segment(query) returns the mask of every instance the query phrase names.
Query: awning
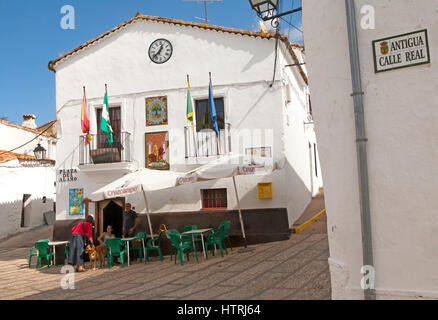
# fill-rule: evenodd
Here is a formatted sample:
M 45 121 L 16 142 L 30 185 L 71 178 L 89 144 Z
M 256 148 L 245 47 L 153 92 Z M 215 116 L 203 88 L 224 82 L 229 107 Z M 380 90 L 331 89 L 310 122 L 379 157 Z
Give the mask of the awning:
M 164 171 L 145 169 L 141 169 L 127 174 L 93 192 L 89 198 L 93 201 L 98 201 L 120 197 L 122 197 L 139 192 L 145 192 L 164 189 L 174 187 L 178 185 L 178 178 L 184 175 L 183 174 L 170 171 Z

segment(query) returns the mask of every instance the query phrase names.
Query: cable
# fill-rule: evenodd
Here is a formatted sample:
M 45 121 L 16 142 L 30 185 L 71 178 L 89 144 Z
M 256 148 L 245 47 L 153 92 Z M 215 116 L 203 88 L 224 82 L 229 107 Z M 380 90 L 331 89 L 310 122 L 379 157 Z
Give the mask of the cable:
M 290 23 L 282 17 L 279 18 L 284 21 L 291 26 L 300 32 L 303 33 L 303 31 L 294 25 Z
M 291 25 L 292 23 L 292 21 L 293 15 L 290 15 L 290 19 L 288 24 Z M 295 8 L 294 7 L 294 1 L 296 0 L 292 0 L 292 4 L 291 9 Z M 290 33 L 291 29 L 289 27 L 288 34 L 288 40 L 290 36 Z
M 39 137 L 44 133 L 50 129 L 56 122 L 55 120 L 52 124 L 38 135 L 31 140 L 15 148 L 8 151 L 7 151 L 0 153 L 0 155 L 15 151 L 16 150 L 28 144 L 33 141 Z

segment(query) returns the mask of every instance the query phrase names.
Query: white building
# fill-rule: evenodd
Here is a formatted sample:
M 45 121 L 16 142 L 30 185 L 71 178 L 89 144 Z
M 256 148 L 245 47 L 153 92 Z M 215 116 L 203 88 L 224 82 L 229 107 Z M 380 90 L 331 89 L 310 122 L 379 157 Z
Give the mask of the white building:
M 229 153 L 261 152 L 276 161 L 286 156 L 286 168 L 265 177 L 238 177 L 238 190 L 246 221 L 251 235 L 251 223 L 260 224 L 264 231 L 274 233 L 274 225 L 287 232 L 322 184 L 311 114 L 309 109 L 306 72 L 301 66 L 287 66 L 304 61 L 302 46 L 290 44 L 283 36 L 279 41 L 278 58 L 274 82 L 273 77 L 276 39 L 273 34 L 241 30 L 137 14 L 138 15 L 49 63 L 49 68 L 56 73 L 56 101 L 58 128 L 57 171 L 73 170 L 70 178 L 57 184 L 57 221 L 81 218 L 85 214 L 94 214 L 98 221 L 98 230 L 103 230 L 105 225 L 121 219 L 121 207 L 125 200 L 132 203 L 137 212 L 144 212 L 145 208 L 142 196 L 90 203 L 71 209 L 69 197 L 70 191 L 85 200 L 97 189 L 128 172 L 147 167 L 146 153 L 151 154 L 153 146 L 146 139 L 151 133 L 164 132 L 166 143 L 158 144 L 156 156 L 168 161 L 171 170 L 183 172 Z M 192 223 L 201 223 L 206 216 L 222 215 L 236 209 L 236 201 L 231 178 L 190 185 L 149 194 L 149 201 L 152 212 L 163 214 L 176 213 L 171 217 L 181 217 L 185 213 L 193 213 Z M 211 72 L 220 133 L 218 146 L 213 131 L 203 129 L 203 118 L 208 97 L 209 72 Z M 167 124 L 146 125 L 146 100 L 154 97 L 166 97 L 153 102 L 160 105 L 167 99 Z M 99 127 L 105 84 L 108 84 L 109 107 L 115 142 L 110 146 Z M 80 120 L 83 86 L 86 87 L 92 137 L 91 150 L 84 143 Z M 186 74 L 190 76 L 191 93 L 197 125 L 193 134 L 186 118 L 187 86 Z M 258 199 L 258 182 L 272 183 L 273 193 L 272 199 Z M 164 46 L 163 59 L 156 64 L 153 60 L 161 55 L 160 44 Z M 257 219 L 261 212 L 265 212 L 266 221 Z M 210 196 L 219 201 L 208 202 Z
M 438 2 L 434 0 L 415 1 L 357 0 L 355 4 L 366 132 L 372 243 L 375 277 L 375 292 L 378 298 L 438 298 L 438 256 L 437 245 L 438 223 L 436 190 L 438 185 L 437 164 L 438 150 L 436 140 L 438 134 L 437 117 L 438 65 L 434 62 L 438 57 Z M 310 91 L 312 95 L 313 111 L 323 173 L 329 237 L 332 292 L 334 299 L 363 298 L 361 269 L 362 265 L 361 218 L 355 124 L 346 15 L 345 0 L 322 1 L 318 0 L 305 0 L 303 4 L 303 20 Z M 387 61 L 399 69 L 381 72 L 388 68 Z M 373 54 L 373 43 L 376 50 L 376 66 Z
M 54 210 L 55 196 L 55 161 L 50 159 L 55 158 L 56 142 L 56 133 L 51 129 L 56 128 L 56 120 L 38 127 L 35 125 L 35 115 L 25 115 L 21 126 L 3 119 L 0 122 L 0 179 L 1 183 L 0 204 L 0 239 L 26 229 L 22 228 L 39 226 L 45 224 L 44 213 Z M 47 152 L 45 161 L 37 161 L 33 152 L 39 143 Z

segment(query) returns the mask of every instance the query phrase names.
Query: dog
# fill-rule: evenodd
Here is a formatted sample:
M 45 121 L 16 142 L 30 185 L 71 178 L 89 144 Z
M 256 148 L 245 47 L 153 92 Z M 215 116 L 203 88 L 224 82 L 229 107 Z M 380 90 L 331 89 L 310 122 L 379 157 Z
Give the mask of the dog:
M 86 248 L 86 249 L 88 253 L 90 261 L 90 269 L 93 268 L 93 270 L 97 270 L 96 269 L 97 260 L 99 260 L 101 269 L 102 268 L 104 268 L 106 252 L 105 247 L 101 245 L 98 246 L 93 250 L 90 244 Z

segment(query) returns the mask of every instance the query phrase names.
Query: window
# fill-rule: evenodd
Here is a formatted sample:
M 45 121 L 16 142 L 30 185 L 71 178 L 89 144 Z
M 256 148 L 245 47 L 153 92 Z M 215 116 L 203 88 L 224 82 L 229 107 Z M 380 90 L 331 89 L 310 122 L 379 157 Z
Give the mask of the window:
M 316 144 L 313 144 L 314 158 L 315 174 L 317 178 L 318 176 L 318 172 L 317 161 L 317 157 Z
M 196 126 L 198 132 L 204 129 L 213 129 L 213 124 L 210 115 L 210 110 L 209 106 L 208 99 L 202 100 L 195 100 Z M 218 129 L 222 131 L 225 127 L 224 118 L 224 102 L 223 98 L 215 98 L 214 101 L 216 110 L 217 118 Z
M 226 209 L 227 207 L 227 189 L 225 188 L 223 189 L 207 189 L 201 190 L 202 196 L 202 208 L 205 209 Z
M 308 111 L 307 109 L 308 114 L 312 115 L 310 116 L 314 115 L 312 113 L 312 106 L 311 101 L 310 94 L 308 94 Z
M 117 146 L 120 145 L 121 131 L 121 112 L 120 107 L 109 107 L 109 116 L 111 125 L 113 132 L 113 140 L 114 142 L 113 146 Z M 102 131 L 100 127 L 102 115 L 102 109 L 100 108 L 96 110 L 97 112 L 97 144 L 98 148 L 102 148 L 109 147 L 107 138 L 107 134 L 103 131 Z

